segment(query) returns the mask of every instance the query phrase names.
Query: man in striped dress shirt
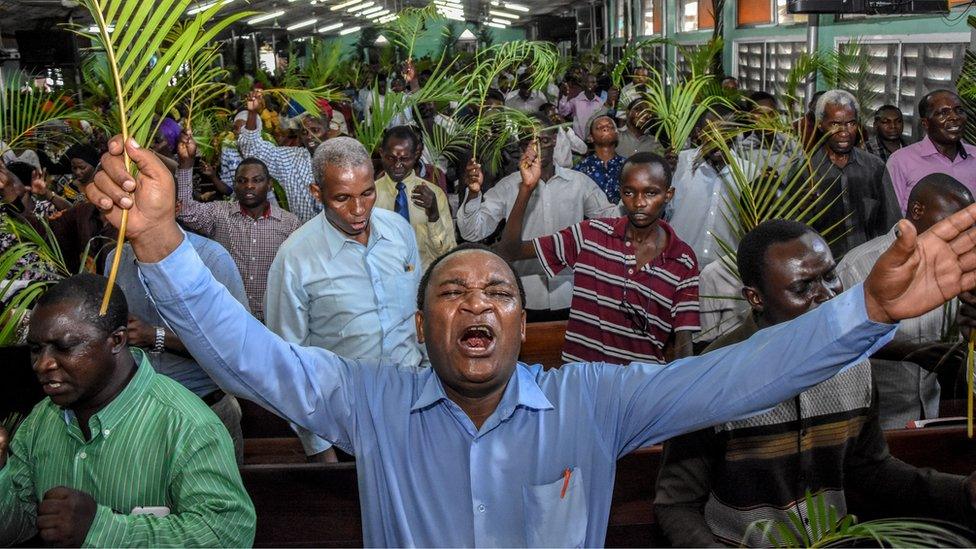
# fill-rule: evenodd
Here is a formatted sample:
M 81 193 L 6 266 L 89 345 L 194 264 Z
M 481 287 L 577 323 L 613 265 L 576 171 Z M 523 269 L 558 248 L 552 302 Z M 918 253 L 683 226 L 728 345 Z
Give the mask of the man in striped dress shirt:
M 38 534 L 45 545 L 113 547 L 166 546 L 232 547 L 251 546 L 254 537 L 255 513 L 237 470 L 231 439 L 223 425 L 205 403 L 174 381 L 154 371 L 144 352 L 128 347 L 126 324 L 129 310 L 123 293 L 116 285 L 105 316 L 98 313 L 106 278 L 85 273 L 61 281 L 38 301 L 31 319 L 28 336 L 34 370 L 48 397 L 36 406 L 16 432 L 7 453 L 7 434 L 0 428 L 0 546 L 15 544 Z
M 694 253 L 659 216 L 673 194 L 670 168 L 664 159 L 651 153 L 637 153 L 625 162 L 621 172 L 620 193 L 626 217 L 586 220 L 549 235 L 522 242 L 520 238 L 526 206 L 539 180 L 533 162 L 536 148 L 529 146 L 523 160 L 521 186 L 498 248 L 501 255 L 510 259 L 538 257 L 550 278 L 567 268 L 573 271 L 573 297 L 562 357 L 565 362 L 604 362 L 622 364 L 633 362 L 665 363 L 664 347 L 671 335 L 675 334 L 675 350 L 678 358 L 691 355 L 691 334 L 699 329 L 698 266 Z

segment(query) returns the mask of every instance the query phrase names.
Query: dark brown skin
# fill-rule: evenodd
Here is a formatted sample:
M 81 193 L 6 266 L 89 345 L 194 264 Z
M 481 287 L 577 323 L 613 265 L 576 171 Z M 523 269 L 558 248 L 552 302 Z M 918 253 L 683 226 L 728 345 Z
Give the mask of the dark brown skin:
M 350 168 L 331 165 L 327 165 L 321 178 L 326 183 L 321 187 L 316 184 L 310 185 L 313 195 L 318 196 L 325 208 L 326 219 L 338 230 L 364 246 L 368 241 L 370 229 L 369 221 L 376 198 L 376 194 L 372 164 L 367 164 L 354 168 Z
M 474 420 L 496 405 L 513 368 L 524 334 L 524 313 L 518 298 L 500 294 L 512 294 L 516 276 L 488 253 L 471 251 L 451 257 L 435 269 L 428 297 L 440 292 L 440 297 L 430 300 L 420 313 L 418 334 L 427 344 L 433 368 L 444 381 L 449 396 Z M 878 261 L 864 285 L 865 307 L 869 320 L 885 323 L 918 316 L 962 292 L 976 287 L 976 206 L 971 206 L 938 224 L 919 237 L 909 221 L 900 221 L 900 238 Z M 169 256 L 182 242 L 184 237 L 175 220 L 174 178 L 157 157 L 130 140 L 124 149 L 139 169 L 135 178 L 129 174 L 124 165 L 122 139 L 116 136 L 109 144 L 109 151 L 102 159 L 103 169 L 86 189 L 87 198 L 101 209 L 107 221 L 117 227 L 121 223 L 122 209 L 128 209 L 128 237 L 137 258 L 143 262 L 158 262 Z M 493 351 L 488 357 L 466 357 L 458 343 L 458 337 L 466 327 L 479 322 L 497 326 Z
M 70 161 L 72 174 L 79 185 L 85 186 L 92 181 L 95 173 L 95 166 L 91 165 L 79 158 L 72 158 Z
M 883 146 L 890 152 L 897 150 L 902 146 L 901 138 L 904 127 L 903 117 L 900 111 L 893 109 L 886 109 L 876 115 L 874 121 L 874 128 Z
M 796 239 L 774 244 L 768 248 L 764 260 L 764 273 L 761 287 L 744 287 L 741 292 L 756 314 L 757 324 L 762 328 L 788 321 L 798 317 L 843 292 L 843 285 L 835 271 L 836 265 L 827 243 L 818 234 L 810 232 Z
M 389 138 L 381 152 L 381 160 L 385 173 L 389 175 L 394 183 L 402 182 L 409 174 L 414 172 L 423 150 L 409 139 Z M 436 196 L 432 190 L 425 185 L 419 185 L 411 192 L 411 201 L 425 211 L 428 222 L 432 223 L 439 220 L 439 210 L 437 205 Z
M 261 216 L 267 211 L 269 204 L 267 197 L 272 185 L 270 179 L 260 165 L 252 164 L 245 164 L 238 167 L 235 177 L 234 190 L 235 196 L 241 206 L 253 220 Z M 178 165 L 180 169 L 193 169 L 198 147 L 190 130 L 184 130 L 181 134 L 177 147 Z
M 605 163 L 610 161 L 616 156 L 617 130 L 615 122 L 608 116 L 601 116 L 592 122 L 590 130 L 590 137 L 594 147 L 594 152 L 598 158 Z
M 968 118 L 967 114 L 957 95 L 948 92 L 934 93 L 929 99 L 929 116 L 922 119 L 922 126 L 939 152 L 951 160 L 956 157 Z
M 821 131 L 829 136 L 823 146 L 828 158 L 839 168 L 845 167 L 849 160 L 850 153 L 853 148 L 859 125 L 856 112 L 851 107 L 832 104 L 827 104 L 824 110 L 824 115 L 819 125 Z

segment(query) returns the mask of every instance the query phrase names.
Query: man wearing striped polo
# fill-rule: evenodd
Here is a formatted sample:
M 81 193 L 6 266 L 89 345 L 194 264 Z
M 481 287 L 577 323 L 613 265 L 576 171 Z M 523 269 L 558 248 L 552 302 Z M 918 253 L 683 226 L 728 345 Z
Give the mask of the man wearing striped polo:
M 232 443 L 226 429 L 206 404 L 176 382 L 155 372 L 143 351 L 127 346 L 128 307 L 123 293 L 116 285 L 105 316 L 98 313 L 106 278 L 86 273 L 61 281 L 38 301 L 31 318 L 28 336 L 34 370 L 48 398 L 38 404 L 20 426 L 8 447 L 8 434 L 0 427 L 0 546 L 8 546 L 38 535 L 44 545 L 62 546 L 131 547 L 159 546 L 234 547 L 251 546 L 255 534 L 255 512 L 237 470 Z
M 622 217 L 586 220 L 549 235 L 526 241 L 520 240 L 525 209 L 540 178 L 533 170 L 534 147 L 529 146 L 523 159 L 520 189 L 496 251 L 509 260 L 538 257 L 550 279 L 567 268 L 573 272 L 573 297 L 562 355 L 563 362 L 605 362 L 615 364 L 642 362 L 664 364 L 664 346 L 674 333 L 676 358 L 691 355 L 691 335 L 699 329 L 698 263 L 691 247 L 680 239 L 660 216 L 673 194 L 670 167 L 663 157 L 644 152 L 635 154 L 624 163 L 620 177 L 620 198 L 626 215 Z

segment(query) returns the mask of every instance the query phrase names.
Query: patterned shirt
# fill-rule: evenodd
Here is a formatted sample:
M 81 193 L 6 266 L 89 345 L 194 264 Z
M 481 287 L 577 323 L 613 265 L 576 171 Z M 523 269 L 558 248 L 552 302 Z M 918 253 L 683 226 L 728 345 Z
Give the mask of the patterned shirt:
M 303 224 L 322 210 L 322 205 L 312 196 L 309 186 L 314 183 L 310 154 L 305 147 L 281 147 L 264 140 L 258 130 L 241 129 L 238 138 L 238 145 L 241 156 L 258 158 L 267 165 L 270 174 L 281 186 L 285 192 L 290 210 Z
M 264 320 L 264 301 L 268 272 L 279 247 L 301 224 L 295 215 L 270 204 L 264 216 L 254 219 L 244 213 L 238 202 L 219 201 L 206 203 L 194 201 L 192 194 L 192 170 L 177 170 L 178 199 L 182 202 L 178 218 L 186 227 L 211 238 L 223 245 L 232 256 L 242 277 L 251 312 L 260 320 Z
M 692 249 L 679 239 L 667 223 L 658 221 L 666 233 L 667 245 L 663 251 L 635 273 L 636 261 L 634 245 L 626 238 L 627 216 L 614 219 L 600 219 L 584 221 L 548 236 L 538 238 L 533 241 L 537 255 L 551 278 L 567 267 L 573 269 L 573 298 L 562 357 L 565 362 L 604 362 L 622 364 L 633 362 L 664 363 L 663 349 L 672 331 L 699 330 L 698 267 Z
M 620 176 L 626 157 L 617 154 L 606 163 L 593 153 L 586 156 L 574 166 L 574 170 L 579 171 L 589 176 L 604 192 L 611 203 L 616 204 L 620 201 Z
M 11 443 L 8 463 L 0 471 L 0 545 L 8 546 L 35 535 L 37 506 L 47 490 L 60 485 L 91 494 L 98 506 L 83 547 L 162 546 L 239 547 L 252 545 L 255 529 L 255 511 L 240 479 L 229 434 L 213 412 L 198 398 L 172 380 L 154 372 L 143 350 L 131 349 L 138 366 L 135 374 L 121 393 L 88 420 L 92 438 L 86 441 L 75 415 L 46 398 L 36 406 L 17 431 Z M 130 514 L 137 507 L 168 507 L 171 514 L 162 518 Z

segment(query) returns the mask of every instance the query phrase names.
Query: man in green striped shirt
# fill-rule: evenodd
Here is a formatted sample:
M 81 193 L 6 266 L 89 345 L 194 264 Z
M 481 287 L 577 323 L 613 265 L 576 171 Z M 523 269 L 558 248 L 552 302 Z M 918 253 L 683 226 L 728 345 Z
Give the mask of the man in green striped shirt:
M 79 275 L 62 281 L 40 299 L 31 318 L 28 336 L 35 372 L 49 397 L 38 404 L 13 436 L 7 457 L 6 436 L 0 428 L 0 545 L 10 545 L 39 534 L 45 544 L 71 546 L 251 546 L 254 537 L 255 512 L 241 482 L 230 437 L 214 413 L 197 397 L 172 380 L 155 373 L 143 351 L 129 347 L 126 340 L 127 307 L 123 293 L 115 286 L 106 316 L 97 314 L 106 279 L 96 275 Z

